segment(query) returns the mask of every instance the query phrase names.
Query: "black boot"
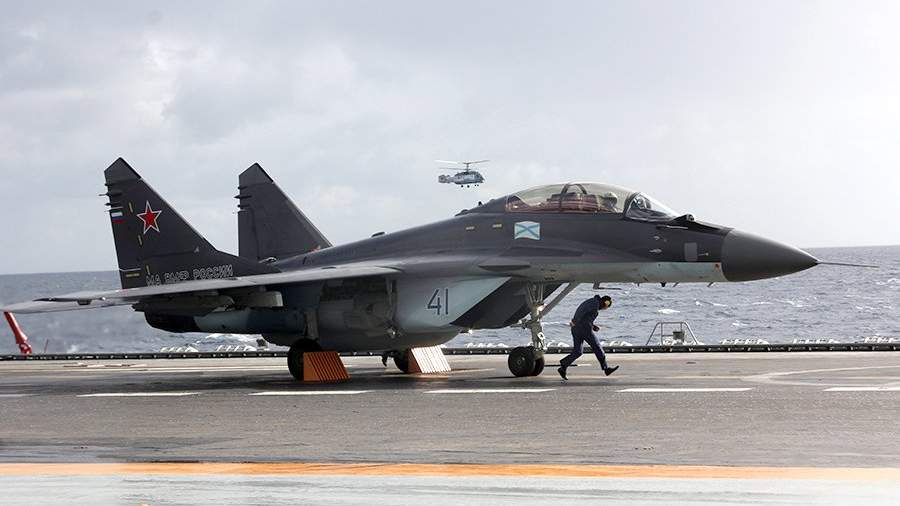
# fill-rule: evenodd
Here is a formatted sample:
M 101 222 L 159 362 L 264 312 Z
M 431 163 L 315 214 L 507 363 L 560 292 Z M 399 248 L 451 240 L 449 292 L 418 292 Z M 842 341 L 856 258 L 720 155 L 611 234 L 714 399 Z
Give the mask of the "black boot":
M 606 376 L 608 376 L 614 373 L 619 367 L 620 366 L 612 366 L 614 367 L 609 367 L 604 370 Z
M 562 379 L 567 380 L 566 371 L 566 367 L 564 366 L 562 366 L 557 369 L 557 370 Z

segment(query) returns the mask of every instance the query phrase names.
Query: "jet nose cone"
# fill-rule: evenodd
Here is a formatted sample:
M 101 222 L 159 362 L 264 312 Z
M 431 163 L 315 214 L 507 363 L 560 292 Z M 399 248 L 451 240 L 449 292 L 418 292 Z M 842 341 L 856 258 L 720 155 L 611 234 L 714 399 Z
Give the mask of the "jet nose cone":
M 818 264 L 818 260 L 802 250 L 761 237 L 735 230 L 731 230 L 724 238 L 722 254 L 723 275 L 730 281 L 744 281 L 770 278 L 802 271 Z

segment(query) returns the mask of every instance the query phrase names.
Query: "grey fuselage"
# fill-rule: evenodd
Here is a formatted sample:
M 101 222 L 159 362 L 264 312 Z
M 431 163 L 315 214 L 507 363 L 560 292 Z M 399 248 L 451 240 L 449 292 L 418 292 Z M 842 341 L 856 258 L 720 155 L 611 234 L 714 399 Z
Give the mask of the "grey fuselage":
M 463 212 L 450 219 L 312 252 L 274 263 L 279 269 L 290 270 L 352 262 L 384 260 L 401 263 L 408 274 L 436 274 L 445 271 L 450 274 L 487 275 L 507 274 L 513 277 L 538 282 L 719 282 L 763 279 L 796 272 L 815 265 L 817 260 L 801 250 L 729 228 L 684 219 L 670 222 L 652 222 L 629 219 L 620 214 L 511 213 L 504 210 L 502 198 Z M 530 222 L 540 223 L 540 238 L 514 238 L 515 223 Z
M 698 222 L 687 216 L 661 221 L 630 219 L 623 213 L 510 212 L 504 197 L 462 212 L 450 219 L 316 251 L 275 262 L 271 265 L 283 271 L 328 268 L 345 264 L 365 263 L 398 268 L 398 276 L 370 281 L 368 288 L 355 284 L 341 302 L 329 301 L 327 296 L 312 302 L 307 290 L 304 304 L 317 304 L 319 339 L 332 349 L 398 349 L 443 343 L 461 331 L 483 328 L 501 328 L 514 324 L 529 313 L 523 290 L 528 284 L 544 284 L 546 298 L 563 283 L 627 282 L 632 283 L 656 282 L 665 283 L 746 281 L 783 275 L 816 265 L 816 260 L 801 250 L 725 227 Z M 448 285 L 447 299 L 453 298 L 455 312 L 442 321 L 423 323 L 424 308 L 440 310 L 442 291 Z M 382 286 L 388 286 L 386 298 L 375 295 Z M 353 291 L 373 293 L 361 299 Z M 278 342 L 279 335 L 269 335 L 270 340 Z

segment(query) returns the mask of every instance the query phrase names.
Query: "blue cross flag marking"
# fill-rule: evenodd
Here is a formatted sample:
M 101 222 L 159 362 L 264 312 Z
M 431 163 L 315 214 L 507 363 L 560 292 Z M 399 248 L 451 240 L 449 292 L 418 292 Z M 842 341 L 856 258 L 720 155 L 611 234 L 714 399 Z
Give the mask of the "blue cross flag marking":
M 514 223 L 514 239 L 525 239 L 540 240 L 540 223 L 528 221 Z

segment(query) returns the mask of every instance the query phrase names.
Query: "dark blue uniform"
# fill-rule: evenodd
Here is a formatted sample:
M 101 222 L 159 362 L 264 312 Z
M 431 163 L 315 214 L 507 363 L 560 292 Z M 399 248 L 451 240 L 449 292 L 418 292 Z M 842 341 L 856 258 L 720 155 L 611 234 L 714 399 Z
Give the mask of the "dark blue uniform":
M 577 309 L 572 321 L 571 333 L 573 338 L 573 352 L 562 359 L 560 363 L 563 368 L 567 368 L 583 354 L 582 349 L 584 342 L 587 342 L 593 350 L 604 371 L 608 370 L 605 354 L 596 336 L 593 331 L 594 322 L 597 317 L 600 310 L 601 301 L 599 296 L 595 296 L 583 302 Z

